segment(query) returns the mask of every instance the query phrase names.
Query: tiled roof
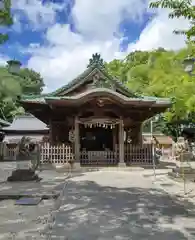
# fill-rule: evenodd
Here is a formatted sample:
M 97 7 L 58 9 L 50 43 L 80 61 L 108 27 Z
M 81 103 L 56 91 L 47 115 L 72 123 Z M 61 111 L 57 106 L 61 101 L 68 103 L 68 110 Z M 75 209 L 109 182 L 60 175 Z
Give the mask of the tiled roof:
M 31 115 L 21 115 L 23 116 L 19 116 L 15 117 L 13 121 L 10 126 L 2 128 L 2 130 L 7 131 L 35 131 L 48 130 L 48 129 L 47 125 L 38 119 Z
M 107 88 L 94 88 L 96 89 L 91 89 L 76 95 L 72 96 L 65 96 L 61 97 L 57 96 L 50 96 L 45 98 L 45 101 L 50 100 L 79 100 L 88 95 L 98 93 L 104 93 L 111 94 L 115 97 L 124 101 L 125 102 L 145 102 L 152 103 L 165 104 L 169 104 L 171 103 L 169 99 L 154 98 L 148 99 L 150 98 L 140 98 L 142 99 L 137 98 L 127 97 L 117 92 Z
M 28 137 L 26 138 L 30 139 L 31 142 L 41 142 L 43 139 L 45 135 L 43 134 L 25 134 L 19 135 L 9 134 L 5 136 L 3 142 L 12 143 L 17 143 L 21 141 L 22 137 Z
M 58 96 L 48 95 L 44 97 L 36 98 L 27 98 L 23 100 L 26 102 L 31 103 L 36 103 L 47 104 L 48 101 L 55 100 L 68 100 L 72 101 L 81 99 L 88 95 L 98 93 L 104 93 L 111 94 L 119 99 L 120 99 L 125 102 L 131 102 L 136 101 L 152 103 L 170 105 L 171 103 L 170 99 L 166 98 L 145 97 L 139 98 L 131 97 L 127 97 L 117 92 L 107 88 L 96 88 L 94 89 L 90 89 L 86 91 L 73 96 Z
M 170 145 L 174 143 L 174 142 L 171 137 L 167 136 L 163 134 L 156 134 L 154 133 L 153 135 L 156 139 L 159 144 L 170 144 Z M 142 134 L 144 143 L 150 143 L 154 140 L 151 139 L 151 134 L 144 133 Z
M 59 97 L 63 92 L 64 96 L 63 94 L 64 99 L 68 100 L 69 99 L 75 99 L 70 97 L 68 98 L 66 95 L 67 93 L 83 84 L 94 71 L 98 71 L 102 73 L 109 81 L 112 81 L 117 89 L 121 91 L 125 98 L 129 97 L 130 99 L 128 100 L 132 100 L 134 98 L 139 99 L 143 101 L 153 101 L 157 103 L 160 103 L 165 102 L 169 104 L 170 104 L 170 99 L 159 98 L 144 96 L 139 95 L 133 92 L 127 87 L 119 80 L 115 77 L 110 74 L 104 66 L 102 62 L 104 62 L 103 61 L 98 54 L 97 54 L 93 55 L 93 57 L 96 55 L 97 59 L 92 58 L 93 63 L 88 66 L 86 70 L 77 77 L 70 82 L 64 86 L 51 93 L 42 95 L 40 95 L 22 96 L 21 100 L 19 101 L 24 102 L 32 103 L 47 104 L 45 99 L 48 99 L 52 97 Z

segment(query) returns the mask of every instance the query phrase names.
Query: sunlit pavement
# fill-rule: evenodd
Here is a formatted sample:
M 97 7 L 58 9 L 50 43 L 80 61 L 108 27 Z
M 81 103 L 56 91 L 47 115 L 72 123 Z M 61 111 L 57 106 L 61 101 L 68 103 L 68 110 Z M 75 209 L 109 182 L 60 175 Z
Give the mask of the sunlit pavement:
M 54 223 L 49 232 L 48 229 L 46 239 L 91 240 L 97 239 L 99 240 L 114 239 L 118 240 L 125 239 L 131 240 L 150 239 L 159 240 L 170 239 L 174 240 L 187 239 L 195 239 L 195 216 L 191 210 L 195 207 L 190 203 L 184 206 L 183 202 L 178 199 L 171 197 L 161 189 L 158 185 L 153 183 L 153 177 L 144 177 L 143 171 L 131 172 L 108 172 L 105 171 L 101 172 L 87 173 L 70 179 L 64 191 L 60 209 L 56 213 L 54 217 Z
M 57 187 L 62 193 L 62 197 L 56 202 L 52 200 L 48 200 L 42 201 L 38 206 L 28 206 L 24 207 L 15 205 L 13 200 L 0 201 L 0 239 L 49 239 L 90 240 L 97 239 L 101 240 L 106 239 L 126 239 L 130 240 L 149 239 L 195 239 L 195 229 L 194 224 L 195 216 L 194 212 L 195 206 L 191 202 L 183 201 L 176 196 L 178 192 L 182 190 L 182 183 L 176 183 L 166 177 L 167 170 L 157 170 L 156 182 L 152 170 L 124 171 L 105 170 L 80 174 L 75 174 L 66 183 L 65 176 L 54 171 L 44 171 L 40 174 L 43 179 L 41 186 L 48 191 L 51 187 Z M 33 189 L 37 193 L 41 188 L 28 183 L 28 187 L 23 183 L 21 187 L 16 183 L 9 189 L 13 192 Z M 13 168 L 12 164 L 5 164 L 4 168 L 1 167 L 1 180 L 5 180 Z M 1 191 L 5 191 L 6 183 L 1 183 Z M 59 210 L 55 211 L 57 204 Z M 50 224 L 46 221 L 50 218 Z M 63 186 L 67 187 L 62 191 Z

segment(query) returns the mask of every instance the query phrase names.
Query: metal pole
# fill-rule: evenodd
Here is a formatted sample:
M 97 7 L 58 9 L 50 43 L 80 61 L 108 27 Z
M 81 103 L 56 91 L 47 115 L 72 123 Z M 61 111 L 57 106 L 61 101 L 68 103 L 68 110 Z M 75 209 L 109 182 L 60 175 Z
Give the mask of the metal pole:
M 181 159 L 182 171 L 183 183 L 184 193 L 184 197 L 186 194 L 186 182 L 185 171 L 184 166 L 185 168 L 184 163 L 184 154 L 186 154 L 182 152 L 181 155 Z
M 151 136 L 152 150 L 152 160 L 153 166 L 154 180 L 156 180 L 156 172 L 155 169 L 156 171 L 155 166 L 155 158 L 154 153 L 155 155 L 153 140 L 153 122 L 151 118 L 150 125 Z

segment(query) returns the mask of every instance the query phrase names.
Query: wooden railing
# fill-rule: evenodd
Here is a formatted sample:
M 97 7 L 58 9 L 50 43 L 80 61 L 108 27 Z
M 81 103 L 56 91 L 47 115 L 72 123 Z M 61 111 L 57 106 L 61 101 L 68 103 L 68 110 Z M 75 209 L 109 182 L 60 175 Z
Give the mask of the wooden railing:
M 155 147 L 153 150 L 153 145 L 151 144 L 134 145 L 130 144 L 125 144 L 124 149 L 124 160 L 126 163 L 126 165 L 130 165 L 139 164 L 145 165 L 152 164 L 153 160 L 153 153 L 155 156 Z
M 71 146 L 63 144 L 56 145 L 52 145 L 48 143 L 44 143 L 40 145 L 40 160 L 41 164 L 48 164 L 46 163 L 55 164 L 64 164 L 68 162 L 75 162 L 75 156 Z M 82 150 L 80 153 L 80 162 L 82 166 L 92 165 L 99 166 L 104 166 L 117 165 L 119 161 L 119 147 L 117 144 L 115 147 L 115 151 L 106 150 L 104 151 L 90 151 Z M 153 154 L 154 153 L 151 144 L 135 145 L 129 144 L 125 144 L 124 149 L 124 160 L 127 165 L 139 164 L 144 165 L 152 164 Z M 0 143 L 0 152 L 1 160 L 16 160 L 17 148 L 10 148 L 4 143 Z
M 117 165 L 119 157 L 118 156 L 118 152 L 110 151 L 111 150 L 99 151 L 86 151 L 84 150 L 80 152 L 80 160 L 81 166 L 86 166 L 90 165 L 103 166 Z
M 41 164 L 51 163 L 52 164 L 64 164 L 69 162 L 69 163 L 74 161 L 74 154 L 73 154 L 71 146 L 63 144 L 56 145 L 52 145 L 48 143 L 42 143 L 40 147 L 40 160 Z
M 8 147 L 6 143 L 0 143 L 0 159 L 5 161 L 8 160 L 12 161 L 16 160 L 16 156 L 18 151 L 18 148 L 14 147 Z

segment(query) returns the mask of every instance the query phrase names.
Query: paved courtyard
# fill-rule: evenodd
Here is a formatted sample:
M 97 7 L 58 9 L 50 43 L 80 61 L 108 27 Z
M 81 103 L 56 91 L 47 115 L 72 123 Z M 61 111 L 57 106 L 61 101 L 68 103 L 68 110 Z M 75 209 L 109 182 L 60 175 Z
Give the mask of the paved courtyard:
M 108 239 L 125 240 L 139 240 L 144 239 L 159 240 L 170 239 L 174 240 L 187 239 L 195 239 L 195 215 L 193 212 L 194 207 L 190 202 L 186 207 L 183 202 L 168 195 L 157 185 L 152 183 L 152 178 L 144 177 L 144 171 L 130 172 L 105 172 L 100 172 L 88 173 L 72 178 L 69 182 L 64 192 L 60 208 L 56 213 L 55 218 L 55 222 L 50 232 L 48 231 L 48 238 L 54 239 L 83 240 L 110 240 Z
M 0 201 L 0 240 L 8 240 L 10 239 L 27 240 L 35 239 L 40 240 L 45 238 L 39 234 L 44 230 L 47 225 L 48 220 L 51 214 L 58 206 L 59 202 L 53 199 L 43 200 L 38 205 L 32 206 L 23 206 L 15 205 L 15 200 L 9 199 L 4 200 Z M 65 182 L 66 175 L 51 170 L 39 172 L 39 176 L 43 178 L 41 182 L 21 182 L 9 183 L 5 182 L 6 178 L 11 175 L 11 173 L 15 166 L 15 163 L 0 163 L 0 199 L 6 195 L 10 196 L 25 195 L 50 195 L 61 192 L 64 186 Z
M 40 175 L 44 178 L 40 186 L 31 183 L 21 184 L 17 183 L 12 186 L 7 185 L 2 177 L 6 178 L 12 166 L 6 164 L 1 175 L 0 193 L 6 191 L 12 191 L 16 193 L 19 188 L 23 193 L 26 187 L 27 192 L 47 191 L 50 189 L 56 189 L 62 193 L 60 198 L 56 201 L 52 200 L 45 200 L 36 206 L 16 206 L 14 200 L 6 200 L 0 201 L 0 240 L 15 239 L 20 240 L 29 239 L 84 240 L 107 240 L 111 239 L 118 240 L 138 240 L 142 239 L 151 240 L 166 240 L 195 239 L 195 204 L 178 198 L 176 193 L 182 190 L 182 183 L 176 183 L 171 180 L 167 180 L 166 176 L 167 170 L 159 170 L 154 184 L 152 170 L 124 171 L 108 171 L 90 172 L 79 174 L 73 174 L 72 178 L 65 180 L 65 175 L 54 171 L 43 171 Z M 164 190 L 170 193 L 169 196 Z

